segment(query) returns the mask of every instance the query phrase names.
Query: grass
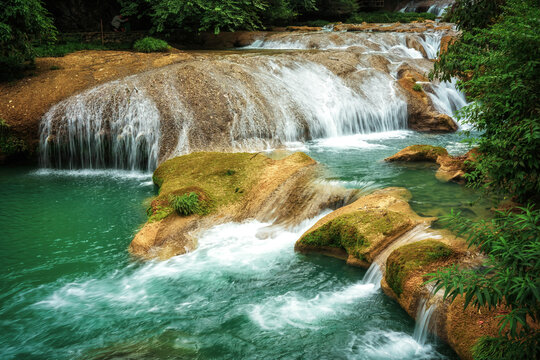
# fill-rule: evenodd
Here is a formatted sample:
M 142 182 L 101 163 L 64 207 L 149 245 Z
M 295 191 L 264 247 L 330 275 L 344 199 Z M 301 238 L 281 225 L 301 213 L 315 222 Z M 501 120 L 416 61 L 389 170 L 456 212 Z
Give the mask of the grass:
M 449 246 L 441 242 L 433 240 L 425 240 L 406 245 L 394 250 L 388 258 L 386 266 L 386 281 L 390 287 L 398 297 L 402 294 L 404 281 L 415 271 L 432 263 L 450 258 L 454 252 Z
M 154 52 L 164 52 L 168 51 L 170 47 L 167 42 L 163 40 L 150 37 L 146 37 L 136 41 L 134 45 L 133 44 L 133 49 L 139 52 L 143 52 L 147 53 Z
M 420 84 L 416 83 L 413 87 L 412 89 L 415 91 L 420 92 L 424 91 L 423 90 L 422 86 Z
M 429 13 L 407 13 L 395 12 L 379 11 L 377 12 L 360 12 L 352 15 L 347 21 L 349 23 L 360 23 L 364 22 L 369 23 L 393 23 L 397 22 L 404 23 L 408 23 L 413 21 L 436 20 L 436 15 Z
M 99 41 L 99 43 L 92 42 L 88 43 L 76 41 L 69 41 L 67 42 L 61 42 L 53 44 L 42 44 L 35 47 L 35 51 L 36 57 L 62 57 L 70 53 L 83 50 L 131 50 L 131 43 L 113 43 L 102 45 Z
M 186 216 L 194 214 L 199 214 L 203 213 L 204 209 L 202 202 L 200 202 L 198 194 L 194 192 L 190 192 L 179 196 L 171 195 L 169 202 L 171 206 L 178 214 L 182 216 Z

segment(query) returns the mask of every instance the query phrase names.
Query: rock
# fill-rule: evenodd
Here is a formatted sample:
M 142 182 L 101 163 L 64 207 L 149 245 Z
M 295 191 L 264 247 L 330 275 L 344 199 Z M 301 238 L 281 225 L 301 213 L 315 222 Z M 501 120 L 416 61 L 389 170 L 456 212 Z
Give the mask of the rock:
M 142 258 L 154 258 L 165 259 L 194 250 L 197 246 L 196 234 L 214 225 L 231 221 L 243 221 L 247 219 L 257 219 L 261 221 L 272 221 L 285 226 L 293 226 L 320 213 L 322 209 L 341 205 L 353 192 L 340 188 L 323 188 L 312 181 L 315 177 L 318 168 L 315 161 L 303 153 L 296 153 L 279 160 L 273 160 L 261 154 L 200 152 L 174 158 L 161 164 L 154 173 L 153 180 L 159 188 L 159 192 L 148 211 L 149 217 L 148 221 L 136 235 L 129 248 L 131 253 Z M 173 209 L 172 202 L 176 197 L 192 194 L 196 194 L 198 207 L 189 216 L 182 216 Z
M 396 300 L 400 305 L 411 317 L 415 318 L 422 303 L 427 300 L 430 305 L 437 303 L 432 319 L 435 323 L 436 334 L 450 345 L 462 359 L 472 359 L 471 348 L 481 336 L 496 336 L 498 328 L 498 320 L 496 311 L 483 308 L 479 311 L 471 306 L 464 310 L 462 297 L 458 296 L 451 304 L 448 300 L 443 303 L 439 295 L 433 296 L 430 287 L 425 285 L 426 275 L 434 272 L 438 269 L 457 264 L 462 267 L 473 267 L 481 264 L 481 257 L 474 254 L 469 256 L 466 243 L 461 239 L 443 233 L 443 237 L 439 240 L 424 240 L 402 246 L 393 251 L 387 259 L 385 271 L 381 286 L 385 293 Z
M 415 49 L 420 52 L 423 56 L 424 58 L 428 58 L 427 54 L 424 48 L 420 42 L 414 38 L 410 37 L 407 37 L 406 40 L 407 47 Z
M 407 98 L 408 108 L 407 106 L 409 127 L 413 130 L 424 132 L 455 132 L 458 128 L 457 123 L 448 115 L 438 113 L 434 108 L 427 94 L 423 91 L 418 91 L 414 88 L 417 82 L 425 82 L 429 81 L 426 77 L 408 66 L 403 66 L 398 69 L 398 83 L 402 89 Z
M 437 159 L 441 156 L 447 157 L 448 153 L 446 149 L 440 147 L 429 145 L 411 145 L 401 150 L 397 153 L 385 159 L 385 161 L 390 162 L 400 161 L 417 162 L 437 162 Z
M 465 183 L 465 175 L 469 168 L 468 162 L 473 162 L 477 153 L 476 149 L 473 149 L 463 156 L 450 156 L 445 148 L 428 145 L 413 145 L 405 148 L 384 160 L 388 162 L 432 162 L 438 164 L 439 167 L 435 175 L 439 180 L 456 182 L 461 184 Z
M 289 26 L 285 29 L 288 31 L 295 31 L 306 32 L 317 31 L 321 31 L 322 29 L 321 27 L 317 27 L 301 26 Z
M 448 49 L 448 46 L 452 44 L 456 41 L 456 37 L 453 35 L 446 35 L 441 38 L 440 53 L 446 53 Z
M 295 245 L 295 251 L 306 253 L 319 253 L 346 260 L 348 264 L 367 268 L 378 254 L 398 237 L 422 222 L 431 222 L 433 218 L 423 218 L 417 215 L 410 207 L 407 201 L 411 196 L 407 190 L 402 188 L 387 188 L 362 197 L 351 204 L 335 211 L 321 219 L 298 240 Z

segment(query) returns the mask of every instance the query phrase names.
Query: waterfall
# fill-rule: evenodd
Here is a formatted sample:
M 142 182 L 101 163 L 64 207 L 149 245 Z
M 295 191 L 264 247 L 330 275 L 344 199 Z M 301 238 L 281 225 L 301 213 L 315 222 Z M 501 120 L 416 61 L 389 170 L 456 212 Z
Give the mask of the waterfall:
M 141 82 L 133 78 L 126 79 L 105 84 L 73 97 L 54 106 L 43 118 L 40 131 L 41 165 L 45 167 L 73 168 L 86 168 L 93 169 L 109 167 L 133 170 L 137 169 L 152 170 L 157 164 L 160 140 L 160 116 L 155 104 L 147 95 Z
M 383 274 L 378 263 L 374 261 L 370 266 L 365 274 L 363 279 L 363 283 L 368 284 L 374 284 L 376 288 L 380 288 L 380 286 L 383 276 Z
M 46 167 L 77 169 L 113 168 L 152 171 L 161 162 L 172 157 L 196 151 L 263 151 L 313 140 L 407 129 L 407 100 L 397 84 L 397 73 L 400 65 L 410 66 L 423 73 L 433 65 L 418 51 L 424 49 L 427 57 L 432 59 L 437 54 L 442 33 L 428 32 L 422 34 L 392 33 L 335 33 L 319 32 L 314 34 L 290 33 L 275 34 L 253 44 L 251 48 L 271 49 L 315 47 L 334 50 L 307 52 L 271 52 L 218 55 L 201 55 L 196 58 L 101 85 L 66 99 L 55 105 L 43 116 L 40 129 L 41 166 Z M 432 85 L 430 97 L 441 112 L 452 113 L 465 102 L 452 83 Z
M 426 344 L 427 339 L 430 332 L 430 328 L 432 328 L 431 320 L 436 307 L 435 303 L 429 306 L 428 307 L 426 299 L 422 299 L 420 302 L 416 318 L 416 322 L 413 337 L 418 343 L 422 345 Z

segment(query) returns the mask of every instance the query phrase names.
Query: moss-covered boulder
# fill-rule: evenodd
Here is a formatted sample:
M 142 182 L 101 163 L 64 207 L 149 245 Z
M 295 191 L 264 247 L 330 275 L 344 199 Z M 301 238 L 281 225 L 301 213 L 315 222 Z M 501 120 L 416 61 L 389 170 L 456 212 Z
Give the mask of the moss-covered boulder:
M 437 304 L 432 319 L 435 323 L 436 334 L 450 345 L 462 359 L 473 359 L 472 350 L 475 343 L 483 336 L 496 336 L 498 327 L 498 320 L 496 312 L 500 310 L 483 308 L 479 310 L 470 306 L 464 310 L 464 299 L 460 295 L 452 302 L 441 300 L 440 294 L 434 296 L 431 292 L 431 288 L 424 283 L 429 279 L 426 275 L 439 269 L 454 265 L 473 268 L 481 265 L 482 259 L 480 255 L 469 249 L 463 240 L 452 236 L 447 232 L 440 232 L 441 238 L 437 240 L 429 239 L 407 244 L 395 249 L 389 256 L 386 262 L 385 271 L 381 286 L 385 293 L 396 300 L 399 304 L 411 317 L 415 318 L 418 312 L 420 304 L 426 301 Z
M 422 218 L 413 211 L 407 202 L 410 198 L 410 194 L 406 189 L 398 188 L 387 188 L 362 197 L 351 204 L 335 211 L 326 216 L 319 221 L 300 238 L 295 245 L 295 250 L 304 253 L 320 253 L 347 260 L 348 264 L 364 267 L 368 267 L 375 257 L 397 238 L 420 223 L 433 221 L 431 218 Z
M 431 162 L 436 163 L 439 167 L 435 175 L 439 180 L 447 182 L 450 181 L 462 184 L 466 182 L 465 176 L 474 166 L 474 162 L 478 154 L 476 149 L 472 149 L 464 155 L 460 156 L 450 156 L 445 148 L 429 145 L 412 145 L 401 150 L 397 153 L 385 159 L 388 162 Z
M 405 245 L 392 252 L 388 258 L 386 264 L 386 281 L 388 285 L 399 298 L 403 291 L 403 283 L 416 271 L 424 269 L 429 265 L 438 262 L 443 262 L 449 260 L 455 253 L 449 246 L 441 242 L 434 240 L 425 240 Z
M 322 192 L 312 182 L 318 169 L 314 160 L 302 153 L 296 153 L 279 160 L 271 159 L 261 154 L 200 152 L 174 158 L 161 164 L 153 175 L 153 180 L 159 188 L 159 193 L 151 202 L 148 212 L 148 221 L 133 239 L 129 249 L 132 254 L 146 258 L 159 258 L 164 259 L 194 250 L 197 246 L 196 233 L 213 225 L 229 221 L 242 221 L 250 218 L 266 221 L 270 220 L 294 225 L 309 217 L 317 215 L 322 209 L 343 200 L 350 191 L 343 189 Z
M 428 145 L 411 145 L 401 150 L 397 153 L 385 159 L 385 161 L 390 162 L 433 162 L 435 163 L 440 156 L 448 156 L 448 152 L 445 148 L 436 146 Z

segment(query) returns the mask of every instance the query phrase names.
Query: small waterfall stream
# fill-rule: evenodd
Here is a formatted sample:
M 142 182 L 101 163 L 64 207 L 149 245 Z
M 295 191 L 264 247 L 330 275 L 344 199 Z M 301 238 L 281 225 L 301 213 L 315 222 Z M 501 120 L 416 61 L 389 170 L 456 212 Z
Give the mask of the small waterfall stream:
M 433 331 L 432 326 L 432 317 L 436 309 L 436 304 L 428 305 L 428 301 L 423 298 L 420 302 L 416 318 L 416 322 L 413 337 L 418 343 L 422 345 L 426 344 L 429 334 Z

